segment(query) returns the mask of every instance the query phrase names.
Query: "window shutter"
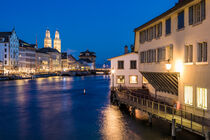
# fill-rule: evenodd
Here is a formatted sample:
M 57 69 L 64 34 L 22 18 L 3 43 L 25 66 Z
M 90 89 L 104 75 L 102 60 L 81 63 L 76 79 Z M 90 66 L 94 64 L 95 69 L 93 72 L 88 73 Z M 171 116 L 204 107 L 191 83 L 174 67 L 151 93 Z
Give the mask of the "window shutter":
M 203 44 L 203 61 L 206 62 L 207 62 L 207 43 L 205 41 Z
M 185 46 L 185 62 L 188 62 L 188 46 Z
M 190 45 L 190 57 L 189 61 L 192 62 L 193 62 L 193 47 L 194 46 Z
M 198 62 L 201 62 L 202 58 L 202 44 L 200 42 L 198 45 L 198 54 L 197 52 L 198 56 Z
M 193 23 L 193 6 L 189 7 L 189 25 L 192 25 Z
M 201 21 L 205 19 L 205 10 L 206 12 L 205 7 L 205 0 L 202 0 L 201 3 Z

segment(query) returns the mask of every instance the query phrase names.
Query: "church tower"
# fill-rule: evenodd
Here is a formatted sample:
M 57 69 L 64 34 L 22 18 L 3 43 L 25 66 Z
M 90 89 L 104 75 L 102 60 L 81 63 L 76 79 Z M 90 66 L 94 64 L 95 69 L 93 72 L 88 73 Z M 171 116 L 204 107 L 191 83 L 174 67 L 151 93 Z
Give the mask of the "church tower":
M 44 41 L 44 46 L 45 48 L 49 47 L 52 48 L 52 41 L 50 37 L 50 32 L 47 28 Z
M 60 39 L 58 30 L 56 30 L 55 34 L 54 45 L 54 49 L 57 49 L 60 53 L 61 51 L 61 40 Z

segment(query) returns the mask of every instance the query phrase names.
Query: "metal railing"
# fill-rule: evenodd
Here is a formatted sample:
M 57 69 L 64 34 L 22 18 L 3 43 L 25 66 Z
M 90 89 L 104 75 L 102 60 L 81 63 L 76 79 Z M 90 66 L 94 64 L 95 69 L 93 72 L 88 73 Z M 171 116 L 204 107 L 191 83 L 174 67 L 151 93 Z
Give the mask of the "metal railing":
M 203 135 L 204 135 L 205 131 L 205 110 L 203 114 L 203 115 L 196 114 L 185 111 L 187 110 L 181 109 L 177 109 L 174 107 L 161 103 L 152 100 L 145 96 L 136 96 L 129 94 L 128 94 L 121 92 L 117 92 L 117 97 L 120 101 L 133 106 L 139 109 L 152 114 L 156 116 L 171 122 L 173 120 L 171 119 L 176 119 L 176 125 L 191 131 L 193 131 L 198 134 Z

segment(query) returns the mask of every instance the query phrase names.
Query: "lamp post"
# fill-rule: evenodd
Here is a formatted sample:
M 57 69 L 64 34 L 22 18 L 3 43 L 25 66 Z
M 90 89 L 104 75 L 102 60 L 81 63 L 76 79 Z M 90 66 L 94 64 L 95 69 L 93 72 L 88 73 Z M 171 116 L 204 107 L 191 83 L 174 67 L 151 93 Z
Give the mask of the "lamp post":
M 166 65 L 166 70 L 169 72 L 171 69 L 170 59 L 169 61 L 168 59 L 168 63 Z
M 112 78 L 112 91 L 114 91 L 114 76 L 115 70 L 113 69 L 111 70 Z

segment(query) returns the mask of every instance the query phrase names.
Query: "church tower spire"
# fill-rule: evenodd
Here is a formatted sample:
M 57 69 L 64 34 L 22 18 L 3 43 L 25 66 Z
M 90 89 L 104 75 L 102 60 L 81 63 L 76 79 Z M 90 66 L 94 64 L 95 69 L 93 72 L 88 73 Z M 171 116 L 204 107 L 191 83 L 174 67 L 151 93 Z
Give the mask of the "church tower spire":
M 52 41 L 50 35 L 50 31 L 47 29 L 45 34 L 44 45 L 45 48 L 49 47 L 52 48 Z
M 55 34 L 54 45 L 54 49 L 57 49 L 60 53 L 61 51 L 61 43 L 60 36 L 58 30 L 56 30 Z

